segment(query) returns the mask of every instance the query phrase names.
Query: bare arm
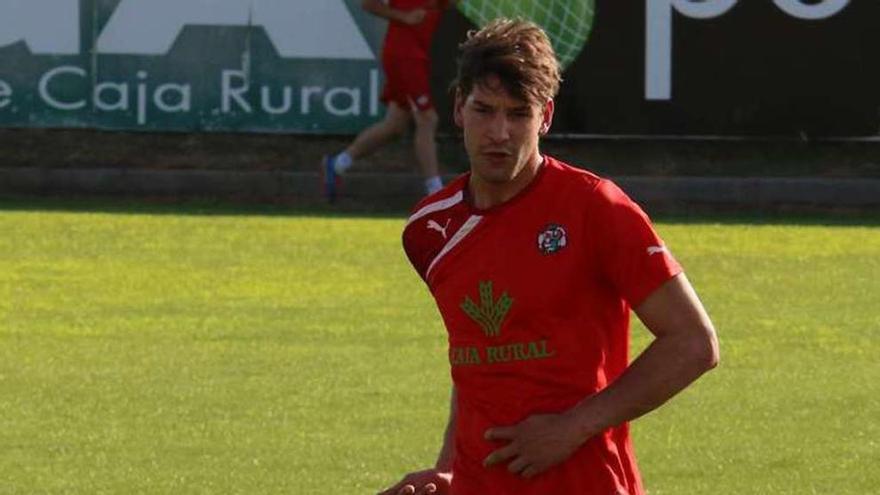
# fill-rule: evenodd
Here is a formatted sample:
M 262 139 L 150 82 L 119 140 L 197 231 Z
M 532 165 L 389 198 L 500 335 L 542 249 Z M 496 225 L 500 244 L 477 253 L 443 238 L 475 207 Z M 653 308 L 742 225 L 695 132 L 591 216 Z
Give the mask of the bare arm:
M 490 465 L 508 461 L 508 469 L 525 477 L 531 477 L 565 460 L 587 440 L 607 429 L 638 417 L 658 407 L 685 388 L 705 372 L 717 365 L 719 358 L 718 344 L 714 328 L 705 310 L 684 274 L 680 274 L 662 285 L 635 309 L 638 316 L 656 338 L 631 364 L 619 378 L 600 392 L 585 398 L 574 407 L 563 413 L 533 416 L 514 426 L 490 429 L 485 436 L 490 439 L 510 441 L 507 445 L 495 451 L 486 458 L 485 464 Z
M 452 470 L 455 449 L 454 436 L 457 413 L 457 391 L 453 385 L 451 394 L 449 419 L 445 430 L 443 443 L 434 468 L 410 473 L 396 484 L 380 493 L 379 495 L 419 495 L 431 493 L 438 495 L 448 494 L 453 475 Z
M 636 314 L 656 338 L 631 364 L 617 380 L 601 392 L 584 400 L 569 412 L 573 418 L 583 441 L 604 430 L 643 415 L 657 408 L 689 385 L 705 372 L 715 367 L 719 360 L 718 342 L 714 328 L 698 297 L 685 275 L 680 274 L 660 287 L 635 309 Z
M 411 25 L 418 24 L 424 19 L 426 12 L 424 9 L 415 9 L 405 11 L 391 8 L 381 0 L 362 0 L 361 6 L 366 12 L 390 21 Z

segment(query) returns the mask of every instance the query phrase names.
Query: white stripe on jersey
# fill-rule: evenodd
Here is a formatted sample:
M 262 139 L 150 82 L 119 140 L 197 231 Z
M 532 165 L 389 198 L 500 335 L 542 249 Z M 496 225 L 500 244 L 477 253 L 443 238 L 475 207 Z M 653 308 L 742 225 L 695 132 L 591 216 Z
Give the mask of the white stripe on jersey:
M 412 215 L 407 221 L 406 226 L 408 226 L 413 222 L 425 216 L 440 210 L 447 209 L 455 205 L 463 200 L 463 191 L 460 191 L 446 199 L 431 203 L 423 207 Z
M 438 262 L 444 256 L 470 233 L 482 219 L 482 216 L 475 215 L 471 215 L 468 219 L 447 243 L 434 259 L 431 263 L 426 271 L 425 277 L 426 281 L 430 275 L 431 271 Z

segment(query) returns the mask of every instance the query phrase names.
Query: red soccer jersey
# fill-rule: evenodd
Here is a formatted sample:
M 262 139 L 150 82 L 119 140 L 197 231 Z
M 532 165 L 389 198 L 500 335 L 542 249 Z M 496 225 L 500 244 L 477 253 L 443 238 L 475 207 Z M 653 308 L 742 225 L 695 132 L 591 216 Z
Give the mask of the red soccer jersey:
M 419 24 L 413 26 L 391 21 L 388 26 L 383 48 L 383 58 L 386 62 L 389 58 L 398 59 L 413 59 L 428 60 L 432 37 L 438 26 L 443 12 L 449 0 L 389 0 L 388 5 L 393 9 L 406 11 L 418 8 L 426 9 L 427 13 L 424 20 Z
M 481 462 L 491 452 L 504 444 L 485 441 L 484 432 L 491 427 L 514 425 L 534 414 L 560 412 L 609 385 L 628 365 L 630 307 L 639 304 L 658 287 L 681 271 L 640 208 L 611 182 L 547 157 L 534 180 L 512 200 L 488 210 L 477 210 L 466 202 L 467 174 L 418 204 L 408 222 L 402 238 L 408 257 L 433 294 L 448 332 L 450 370 L 458 394 L 452 493 L 458 495 L 517 495 L 563 493 L 583 495 L 642 495 L 644 491 L 634 456 L 627 424 L 613 427 L 589 440 L 565 462 L 530 480 L 508 473 L 506 464 L 484 469 Z

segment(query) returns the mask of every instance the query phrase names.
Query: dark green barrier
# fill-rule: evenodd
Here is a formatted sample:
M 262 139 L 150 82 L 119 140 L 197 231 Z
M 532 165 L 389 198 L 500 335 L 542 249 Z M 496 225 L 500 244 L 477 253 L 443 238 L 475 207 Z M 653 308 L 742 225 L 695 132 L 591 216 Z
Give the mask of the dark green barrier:
M 354 133 L 382 116 L 378 97 L 382 82 L 377 59 L 386 23 L 362 12 L 359 0 L 13 0 L 0 3 L 0 125 L 152 130 L 265 131 L 305 133 Z M 458 9 L 445 17 L 434 45 L 433 88 L 446 128 L 450 129 L 451 98 L 443 91 L 453 77 L 456 48 L 466 31 L 499 15 L 529 17 L 546 28 L 566 68 L 553 132 L 582 134 L 850 136 L 875 136 L 880 128 L 880 0 L 461 0 Z
M 376 60 L 384 24 L 360 11 L 355 0 L 298 0 L 291 2 L 250 0 L 198 1 L 38 0 L 0 3 L 0 65 L 0 124 L 16 126 L 96 127 L 118 129 L 169 130 L 215 130 L 329 132 L 354 132 L 381 115 L 378 95 L 382 84 Z

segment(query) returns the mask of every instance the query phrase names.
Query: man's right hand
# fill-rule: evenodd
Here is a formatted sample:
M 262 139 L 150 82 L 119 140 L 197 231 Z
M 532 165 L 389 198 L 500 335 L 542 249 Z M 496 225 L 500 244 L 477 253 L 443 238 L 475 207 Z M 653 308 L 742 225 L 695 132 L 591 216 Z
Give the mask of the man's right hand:
M 452 472 L 446 472 L 435 469 L 429 469 L 407 474 L 402 480 L 393 486 L 379 493 L 378 495 L 427 495 L 429 494 L 442 495 L 448 494 L 451 484 L 453 475 Z

